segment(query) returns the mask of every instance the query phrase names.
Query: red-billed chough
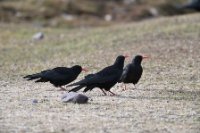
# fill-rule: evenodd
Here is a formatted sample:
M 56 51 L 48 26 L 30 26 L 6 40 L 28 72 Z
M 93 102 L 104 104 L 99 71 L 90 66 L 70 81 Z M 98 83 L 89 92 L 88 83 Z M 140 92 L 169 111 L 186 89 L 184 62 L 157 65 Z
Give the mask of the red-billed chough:
M 70 68 L 64 67 L 58 67 L 51 69 L 45 70 L 35 74 L 25 76 L 24 78 L 28 79 L 26 80 L 31 80 L 38 79 L 34 82 L 49 82 L 55 86 L 56 87 L 60 87 L 62 91 L 63 90 L 66 90 L 61 86 L 66 85 L 75 80 L 81 72 L 83 69 L 83 71 L 87 71 L 86 69 L 81 67 L 82 66 L 76 65 Z
M 105 95 L 107 95 L 106 94 L 105 90 L 109 92 L 113 95 L 115 95 L 114 93 L 110 91 L 111 87 L 113 87 L 117 82 L 121 76 L 121 75 L 123 71 L 124 61 L 127 56 L 123 56 L 121 55 L 117 57 L 113 65 L 109 66 L 94 74 L 90 74 L 88 75 L 82 80 L 78 82 L 74 83 L 70 85 L 67 86 L 78 86 L 70 90 L 70 92 L 73 91 L 75 92 L 79 90 L 84 87 L 85 87 L 84 92 L 88 92 L 86 91 L 91 90 L 96 87 L 101 89 Z
M 143 72 L 143 69 L 141 65 L 142 59 L 147 58 L 149 57 L 146 56 L 136 55 L 133 59 L 131 63 L 127 65 L 126 66 L 124 69 L 120 79 L 118 82 L 120 83 L 123 82 L 125 84 L 132 83 L 134 86 L 135 88 L 135 84 L 137 84 L 141 77 Z M 126 90 L 126 84 L 125 87 L 123 90 Z

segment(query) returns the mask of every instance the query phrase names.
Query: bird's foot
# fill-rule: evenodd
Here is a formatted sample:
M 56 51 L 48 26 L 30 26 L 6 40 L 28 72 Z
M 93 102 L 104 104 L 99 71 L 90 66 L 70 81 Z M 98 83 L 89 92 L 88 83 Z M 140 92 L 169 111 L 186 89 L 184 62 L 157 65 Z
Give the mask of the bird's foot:
M 124 88 L 120 91 L 126 91 L 126 89 Z
M 137 89 L 135 85 L 133 83 L 133 90 Z
M 58 89 L 60 90 L 56 90 L 59 91 L 67 91 L 64 89 Z
M 105 97 L 107 94 L 104 89 L 101 89 Z
M 110 96 L 117 96 L 117 95 L 109 90 L 108 92 L 110 92 Z
M 122 91 L 126 91 L 127 89 L 125 83 L 124 85 L 124 89 L 123 87 Z
M 97 96 L 107 96 L 107 94 L 102 94 L 102 93 Z
M 49 89 L 51 90 L 45 90 L 48 91 L 56 91 L 53 89 Z

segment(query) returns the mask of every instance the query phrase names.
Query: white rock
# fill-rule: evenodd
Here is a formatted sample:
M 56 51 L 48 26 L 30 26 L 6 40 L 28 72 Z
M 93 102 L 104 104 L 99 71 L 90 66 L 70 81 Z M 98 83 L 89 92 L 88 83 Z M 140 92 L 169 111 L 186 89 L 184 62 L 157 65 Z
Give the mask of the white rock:
M 111 14 L 106 14 L 104 17 L 105 21 L 111 21 L 113 18 Z
M 149 10 L 150 14 L 155 17 L 159 16 L 159 13 L 157 9 L 153 7 L 152 6 Z
M 44 38 L 44 34 L 41 32 L 36 33 L 35 35 L 33 35 L 32 39 L 35 40 L 42 40 Z

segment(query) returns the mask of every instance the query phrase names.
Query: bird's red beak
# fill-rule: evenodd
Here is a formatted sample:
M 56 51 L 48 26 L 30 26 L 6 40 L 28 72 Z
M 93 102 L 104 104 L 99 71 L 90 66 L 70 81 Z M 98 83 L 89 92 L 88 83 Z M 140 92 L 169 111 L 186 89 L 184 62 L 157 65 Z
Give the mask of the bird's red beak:
M 143 55 L 142 58 L 145 59 L 150 58 L 150 56 Z
M 124 57 L 127 58 L 130 56 L 126 54 L 125 53 Z
M 84 68 L 82 68 L 82 71 L 86 72 L 90 71 L 88 69 Z

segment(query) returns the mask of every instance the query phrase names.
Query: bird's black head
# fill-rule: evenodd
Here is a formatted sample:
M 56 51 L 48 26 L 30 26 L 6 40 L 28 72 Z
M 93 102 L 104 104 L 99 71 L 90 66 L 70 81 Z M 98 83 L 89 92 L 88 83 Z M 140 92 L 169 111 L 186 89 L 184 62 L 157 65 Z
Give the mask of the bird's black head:
M 133 58 L 132 63 L 137 64 L 141 64 L 141 63 L 144 58 L 149 58 L 147 56 L 137 55 Z
M 76 65 L 71 68 L 75 71 L 75 72 L 80 73 L 83 71 L 85 71 L 86 73 L 87 69 L 83 68 L 79 65 Z
M 123 69 L 124 65 L 124 63 L 126 56 L 120 55 L 116 58 L 114 65 L 121 69 Z
M 72 67 L 72 69 L 74 72 L 81 73 L 82 69 L 82 67 L 78 65 L 76 65 Z

